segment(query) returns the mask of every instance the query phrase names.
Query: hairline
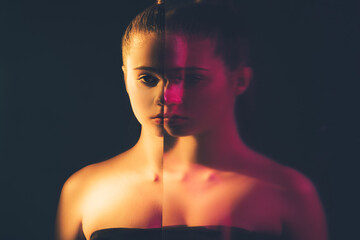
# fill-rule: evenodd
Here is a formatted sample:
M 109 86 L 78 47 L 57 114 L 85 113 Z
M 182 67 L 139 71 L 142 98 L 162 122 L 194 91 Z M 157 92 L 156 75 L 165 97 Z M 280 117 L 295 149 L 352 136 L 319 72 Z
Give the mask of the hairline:
M 167 30 L 164 32 L 160 32 L 144 30 L 134 29 L 130 34 L 126 36 L 128 38 L 122 40 L 122 55 L 123 65 L 125 65 L 126 60 L 127 56 L 131 53 L 130 49 L 134 40 L 138 37 L 135 35 L 153 35 L 162 38 L 163 36 L 166 40 L 166 35 L 178 35 L 185 38 L 187 41 L 196 40 L 209 40 L 213 47 L 212 52 L 214 57 L 220 57 L 223 62 L 226 69 L 230 71 L 233 71 L 230 66 L 226 65 L 225 56 L 223 56 L 221 51 L 219 51 L 220 44 L 219 41 L 218 36 L 213 36 L 209 34 L 197 34 L 189 33 L 185 31 L 181 30 Z M 237 65 L 241 65 L 243 61 L 242 62 Z

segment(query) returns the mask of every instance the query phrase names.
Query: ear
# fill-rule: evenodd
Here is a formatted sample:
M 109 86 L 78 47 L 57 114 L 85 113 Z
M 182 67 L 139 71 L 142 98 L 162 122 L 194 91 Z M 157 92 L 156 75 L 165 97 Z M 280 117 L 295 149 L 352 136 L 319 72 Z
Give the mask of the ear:
M 242 67 L 236 70 L 235 71 L 235 83 L 236 81 L 235 91 L 236 95 L 240 95 L 244 93 L 246 91 L 250 84 L 252 77 L 253 73 L 251 68 L 246 66 L 247 67 Z
M 126 68 L 123 64 L 122 68 L 124 79 L 125 87 L 127 92 L 128 92 L 127 87 L 127 75 Z

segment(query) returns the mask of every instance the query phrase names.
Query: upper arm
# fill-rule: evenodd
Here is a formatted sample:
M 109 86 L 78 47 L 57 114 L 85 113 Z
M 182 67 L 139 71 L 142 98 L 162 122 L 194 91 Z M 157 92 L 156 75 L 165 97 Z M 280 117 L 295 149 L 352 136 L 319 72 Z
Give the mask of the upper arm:
M 80 189 L 81 187 L 79 179 L 74 175 L 65 182 L 62 190 L 59 202 L 57 214 L 56 225 L 56 234 L 55 238 L 58 240 L 73 240 L 78 238 L 79 231 L 81 230 L 81 222 L 82 216 L 80 204 L 81 198 L 81 193 Z
M 299 240 L 328 240 L 327 233 L 326 221 L 322 205 L 315 187 L 310 180 L 301 174 L 293 170 L 291 172 L 290 180 L 292 188 L 287 196 L 287 204 L 285 222 L 287 228 L 292 238 L 290 239 Z

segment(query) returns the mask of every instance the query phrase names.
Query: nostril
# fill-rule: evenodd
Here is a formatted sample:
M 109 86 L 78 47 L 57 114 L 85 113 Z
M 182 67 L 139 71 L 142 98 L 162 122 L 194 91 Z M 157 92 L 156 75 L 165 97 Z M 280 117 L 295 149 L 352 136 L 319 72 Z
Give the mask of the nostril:
M 164 104 L 164 97 L 160 97 L 157 102 L 158 105 L 163 106 Z

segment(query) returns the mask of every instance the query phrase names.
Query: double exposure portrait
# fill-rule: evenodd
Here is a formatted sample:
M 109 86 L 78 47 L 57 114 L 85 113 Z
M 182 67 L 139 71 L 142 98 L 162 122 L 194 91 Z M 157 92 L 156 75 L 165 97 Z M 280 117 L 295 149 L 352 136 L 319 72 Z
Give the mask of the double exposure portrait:
M 360 137 L 355 131 L 359 121 L 350 115 L 358 112 L 355 99 L 359 88 L 353 87 L 347 81 L 359 82 L 354 73 L 358 73 L 356 45 L 358 29 L 353 17 L 358 16 L 358 5 L 336 0 L 125 0 L 47 1 L 1 0 L 0 5 L 0 157 L 1 163 L 0 240 L 300 240 L 352 240 L 357 227 L 352 194 L 358 191 L 351 184 L 356 182 L 356 153 Z
M 236 99 L 245 93 L 251 84 L 253 72 L 249 57 L 249 39 L 246 26 L 241 21 L 241 17 L 228 3 L 199 1 L 175 5 L 159 1 L 138 14 L 127 27 L 122 39 L 122 68 L 126 90 L 134 114 L 141 126 L 140 136 L 136 144 L 128 150 L 108 160 L 87 166 L 78 171 L 67 180 L 63 188 L 59 204 L 57 223 L 57 238 L 62 240 L 79 239 L 99 240 L 104 239 L 235 239 L 251 240 L 260 239 L 327 240 L 327 231 L 323 209 L 315 188 L 310 180 L 298 171 L 280 164 L 248 147 L 240 136 L 235 115 Z

